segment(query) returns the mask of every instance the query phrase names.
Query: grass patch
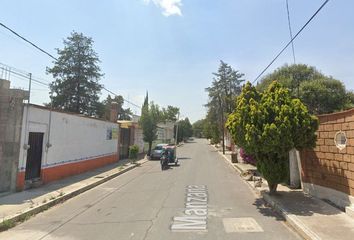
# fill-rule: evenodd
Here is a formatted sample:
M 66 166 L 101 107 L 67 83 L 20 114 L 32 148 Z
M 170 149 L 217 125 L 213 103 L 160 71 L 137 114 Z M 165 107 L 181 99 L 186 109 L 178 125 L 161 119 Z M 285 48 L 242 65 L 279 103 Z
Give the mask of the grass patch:
M 0 232 L 3 231 L 5 231 L 15 226 L 16 224 L 14 220 L 8 219 L 10 220 L 4 220 L 0 225 Z

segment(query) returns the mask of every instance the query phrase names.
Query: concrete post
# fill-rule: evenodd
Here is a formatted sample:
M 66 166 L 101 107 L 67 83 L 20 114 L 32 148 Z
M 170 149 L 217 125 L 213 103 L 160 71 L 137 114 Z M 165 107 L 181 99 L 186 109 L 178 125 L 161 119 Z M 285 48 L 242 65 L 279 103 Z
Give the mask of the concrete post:
M 299 166 L 298 161 L 299 163 L 299 158 L 298 160 L 299 155 L 298 151 L 296 149 L 292 149 L 289 153 L 289 162 L 290 180 L 290 186 L 293 188 L 301 188 L 301 186 Z

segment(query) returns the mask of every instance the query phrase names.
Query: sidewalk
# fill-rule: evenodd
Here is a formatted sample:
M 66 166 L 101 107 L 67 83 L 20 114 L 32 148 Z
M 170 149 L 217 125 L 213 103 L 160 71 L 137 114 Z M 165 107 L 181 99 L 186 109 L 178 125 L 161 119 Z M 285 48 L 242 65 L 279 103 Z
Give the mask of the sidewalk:
M 107 181 L 136 167 L 148 161 L 142 154 L 139 160 L 135 163 L 137 164 L 132 163 L 128 160 L 121 160 L 117 163 L 108 165 L 101 168 L 78 175 L 70 177 L 39 187 L 20 192 L 14 193 L 0 197 L 0 231 L 13 227 L 17 222 L 21 222 L 27 220 L 31 216 L 47 209 L 57 204 L 73 197 Z
M 285 186 L 281 185 L 278 186 L 278 194 L 274 196 L 270 196 L 268 193 L 268 186 L 264 180 L 260 187 L 255 187 L 255 181 L 246 181 L 256 192 L 262 196 L 264 200 L 286 219 L 287 223 L 293 227 L 300 235 L 306 239 L 319 240 L 336 240 L 334 239 L 349 240 L 354 239 L 354 219 L 350 217 L 340 210 L 319 199 L 306 195 L 300 190 L 292 190 Z M 252 165 L 240 163 L 231 164 L 231 152 L 226 152 L 223 156 L 227 162 L 231 165 L 241 174 L 254 167 Z M 218 149 L 221 156 L 222 152 Z

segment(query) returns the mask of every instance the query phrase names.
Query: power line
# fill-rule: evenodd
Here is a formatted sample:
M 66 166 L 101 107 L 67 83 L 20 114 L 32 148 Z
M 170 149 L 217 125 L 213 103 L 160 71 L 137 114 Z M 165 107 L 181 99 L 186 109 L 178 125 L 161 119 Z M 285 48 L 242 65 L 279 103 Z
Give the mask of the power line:
M 35 44 L 28 40 L 27 39 L 16 32 L 2 23 L 0 21 L 0 26 L 4 27 L 6 29 L 15 35 L 31 45 L 43 53 L 56 60 L 58 60 L 55 57 L 41 48 L 39 47 Z
M 136 107 L 140 108 L 142 107 L 125 99 L 123 98 L 125 97 L 121 96 L 125 102 L 130 103 L 132 105 Z M 104 87 L 103 88 L 103 89 L 112 94 L 115 96 L 120 96 L 115 93 L 111 91 Z
M 304 29 L 313 19 L 321 10 L 329 1 L 330 0 L 326 0 L 321 6 L 312 16 L 305 24 L 297 33 L 286 45 L 276 56 L 266 67 L 255 79 L 252 83 L 253 85 L 264 73 L 275 61 L 285 50 L 297 37 Z
M 22 77 L 28 79 L 30 76 L 31 74 L 32 79 L 34 79 L 38 81 L 46 82 L 48 86 L 50 83 L 50 81 L 46 79 L 36 76 L 32 76 L 34 75 L 24 70 L 21 70 L 16 68 L 0 62 L 0 68 L 4 71 L 12 70 L 10 71 L 15 72 L 18 74 L 21 74 Z
M 4 27 L 6 29 L 15 35 L 31 45 L 37 49 L 51 58 L 57 61 L 59 60 L 51 54 L 41 48 L 32 42 L 28 40 L 24 37 L 22 36 L 12 29 L 8 27 L 2 23 L 0 21 L 0 26 Z M 138 105 L 127 100 L 122 96 L 124 101 L 129 103 L 136 107 L 140 108 L 142 107 Z M 118 96 L 118 95 L 104 87 L 103 88 L 103 89 L 112 94 L 116 96 Z M 34 81 L 33 78 L 32 80 Z M 39 82 L 38 80 L 37 82 Z
M 3 69 L 1 70 L 7 71 L 11 73 L 24 78 L 27 79 L 29 78 L 29 75 L 25 75 L 16 71 L 13 71 L 13 70 L 2 67 L 0 67 L 0 69 Z M 34 78 L 31 78 L 32 81 L 43 85 L 49 87 L 49 84 L 38 80 Z
M 287 12 L 288 24 L 290 36 L 290 39 L 294 38 L 293 37 L 291 25 L 290 15 L 289 8 L 288 0 L 286 0 L 286 6 Z M 294 46 L 294 42 L 292 40 L 291 46 L 292 44 L 292 49 L 294 64 L 296 63 L 295 52 Z

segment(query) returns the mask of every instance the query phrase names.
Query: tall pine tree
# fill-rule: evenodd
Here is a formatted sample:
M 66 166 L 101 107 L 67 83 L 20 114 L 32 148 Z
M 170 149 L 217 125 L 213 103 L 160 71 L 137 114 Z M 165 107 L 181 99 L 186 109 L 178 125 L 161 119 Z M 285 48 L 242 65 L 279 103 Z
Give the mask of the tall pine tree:
M 55 79 L 50 85 L 52 106 L 57 109 L 93 116 L 97 116 L 100 107 L 99 96 L 102 86 L 99 81 L 102 76 L 100 68 L 97 64 L 100 62 L 97 54 L 93 49 L 93 42 L 92 38 L 84 36 L 83 34 L 73 31 L 67 39 L 63 41 L 64 45 L 64 49 L 56 49 L 59 56 L 52 68 L 47 68 L 47 73 L 52 74 Z

